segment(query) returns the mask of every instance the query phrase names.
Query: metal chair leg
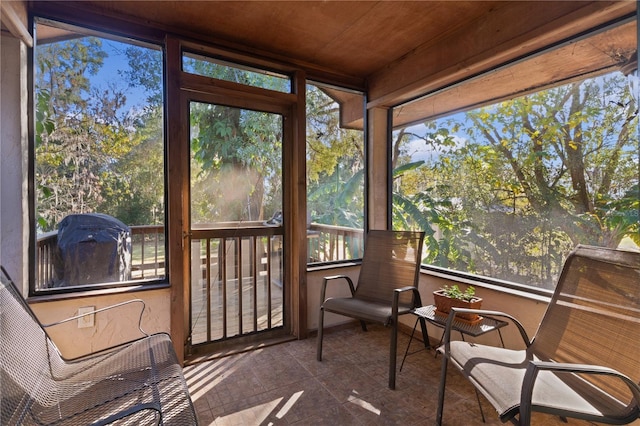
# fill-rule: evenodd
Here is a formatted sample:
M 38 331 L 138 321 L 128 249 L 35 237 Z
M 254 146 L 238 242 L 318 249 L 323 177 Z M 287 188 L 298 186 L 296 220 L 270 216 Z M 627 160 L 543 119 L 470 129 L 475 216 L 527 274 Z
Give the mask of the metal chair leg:
M 401 372 L 405 361 L 407 356 L 418 352 L 422 350 L 422 349 L 409 353 L 410 346 L 414 337 L 414 334 L 417 327 L 418 321 L 420 321 L 424 347 L 427 350 L 431 348 L 428 332 L 425 319 L 420 317 L 417 317 L 411 334 L 409 342 L 407 345 L 399 370 Z
M 389 389 L 393 390 L 395 389 L 396 367 L 396 362 L 397 340 L 397 321 L 393 321 L 390 339 L 390 349 L 389 372 Z
M 399 371 L 401 372 L 405 361 L 407 356 L 408 356 L 410 346 L 414 337 L 414 335 L 418 322 L 419 318 L 416 318 L 416 319 L 412 332 L 410 336 L 410 339 L 407 345 L 401 364 Z
M 320 307 L 319 314 L 318 330 L 317 341 L 317 361 L 322 361 L 322 350 L 323 330 L 323 326 L 324 310 Z
M 476 399 L 477 397 L 478 404 L 480 411 L 483 424 L 484 423 L 486 423 L 484 414 L 483 409 L 482 407 L 479 393 L 477 389 L 475 389 Z
M 448 359 L 446 355 L 444 355 L 442 361 L 441 371 L 441 375 L 438 393 L 438 405 L 436 419 L 436 425 L 441 426 L 442 424 L 443 411 L 445 391 L 446 379 L 448 363 Z

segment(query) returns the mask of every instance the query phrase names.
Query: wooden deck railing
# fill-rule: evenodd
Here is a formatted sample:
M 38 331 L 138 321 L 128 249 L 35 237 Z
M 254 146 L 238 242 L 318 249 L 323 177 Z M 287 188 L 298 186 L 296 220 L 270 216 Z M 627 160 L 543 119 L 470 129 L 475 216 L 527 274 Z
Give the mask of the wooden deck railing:
M 226 224 L 223 228 L 218 224 L 191 230 L 191 306 L 190 345 L 193 350 L 213 342 L 273 329 L 283 326 L 283 306 L 282 227 L 269 227 L 259 223 L 244 223 L 240 224 Z
M 308 239 L 308 263 L 340 261 L 361 258 L 363 250 L 363 231 L 359 229 L 312 223 L 307 231 Z M 144 225 L 142 226 L 131 226 L 131 279 L 136 280 L 160 278 L 165 277 L 165 252 L 164 225 Z M 39 236 L 37 240 L 37 263 L 36 290 L 51 288 L 55 280 L 54 262 L 57 246 L 57 231 L 52 231 Z
M 329 262 L 356 259 L 361 258 L 364 248 L 363 230 L 345 227 L 313 223 L 309 226 L 308 233 L 308 262 L 312 263 L 321 262 Z
M 131 279 L 135 280 L 140 279 L 147 279 L 160 278 L 165 276 L 165 238 L 163 225 L 130 226 L 131 232 L 132 254 L 131 275 Z
M 36 259 L 37 265 L 37 272 L 35 286 L 36 291 L 52 287 L 56 276 L 54 268 L 54 256 L 56 255 L 57 245 L 57 231 L 51 231 L 38 236 L 37 243 Z
M 144 225 L 142 226 L 131 226 L 131 280 L 162 278 L 165 274 L 165 260 L 164 225 Z M 36 291 L 53 287 L 56 278 L 55 265 L 55 256 L 57 256 L 57 231 L 52 231 L 39 236 L 37 240 L 37 271 L 35 287 Z

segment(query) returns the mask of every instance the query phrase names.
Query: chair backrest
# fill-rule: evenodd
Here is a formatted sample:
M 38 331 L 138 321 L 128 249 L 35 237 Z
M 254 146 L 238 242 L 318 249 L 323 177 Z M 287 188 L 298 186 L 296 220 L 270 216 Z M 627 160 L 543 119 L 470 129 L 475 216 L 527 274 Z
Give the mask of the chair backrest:
M 22 422 L 14 417 L 23 415 L 32 399 L 42 406 L 54 405 L 58 402 L 51 399 L 52 389 L 56 386 L 50 361 L 50 355 L 59 357 L 59 353 L 52 341 L 48 337 L 35 316 L 12 282 L 4 269 L 0 267 L 0 393 L 3 402 L 0 422 L 5 421 L 10 424 Z
M 568 257 L 551 301 L 537 332 L 530 349 L 543 360 L 605 366 L 612 368 L 629 377 L 636 383 L 640 382 L 640 253 L 636 252 L 584 246 L 578 246 Z M 606 376 L 595 376 L 584 377 L 584 387 L 601 389 L 628 406 L 632 406 L 632 396 L 626 386 L 619 380 L 614 380 Z
M 424 236 L 424 232 L 412 231 L 400 231 L 370 230 L 367 235 L 366 244 L 356 291 L 354 297 L 358 298 L 386 303 L 392 303 L 394 289 L 409 286 L 418 287 L 418 281 L 422 248 Z M 404 306 L 413 306 L 413 296 L 411 292 L 406 292 L 401 295 L 400 304 Z

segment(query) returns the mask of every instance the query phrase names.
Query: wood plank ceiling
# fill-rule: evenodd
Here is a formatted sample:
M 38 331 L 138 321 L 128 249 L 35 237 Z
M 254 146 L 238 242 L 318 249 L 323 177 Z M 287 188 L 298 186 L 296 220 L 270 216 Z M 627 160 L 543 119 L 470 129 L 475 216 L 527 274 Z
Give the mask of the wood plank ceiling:
M 135 24 L 140 24 L 241 52 L 277 60 L 305 69 L 309 78 L 369 91 L 369 106 L 388 108 L 410 100 L 415 100 L 395 110 L 394 126 L 402 126 L 428 117 L 465 109 L 564 80 L 618 66 L 627 61 L 636 49 L 635 1 L 256 1 L 137 1 L 85 1 L 61 2 L 56 5 L 70 11 L 85 11 Z M 536 52 L 598 26 L 623 19 L 628 23 L 588 41 L 572 43 L 560 49 L 538 55 L 531 61 L 519 62 L 507 68 L 499 68 L 532 52 Z M 55 2 L 33 1 L 32 8 L 55 7 Z

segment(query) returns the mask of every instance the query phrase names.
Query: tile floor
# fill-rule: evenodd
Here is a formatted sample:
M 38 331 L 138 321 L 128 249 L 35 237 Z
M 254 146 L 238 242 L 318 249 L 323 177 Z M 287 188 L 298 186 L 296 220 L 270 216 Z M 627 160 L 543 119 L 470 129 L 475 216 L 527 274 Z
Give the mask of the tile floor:
M 435 359 L 433 352 L 418 352 L 408 357 L 401 372 L 397 374 L 396 391 L 388 390 L 388 329 L 371 325 L 365 334 L 358 326 L 325 333 L 322 363 L 316 360 L 316 338 L 289 342 L 187 366 L 184 371 L 201 425 L 227 426 L 232 425 L 433 425 L 435 420 L 441 356 Z M 444 425 L 482 425 L 478 404 L 472 387 L 454 368 L 450 368 L 445 402 Z M 534 413 L 533 425 L 567 425 L 555 417 Z M 488 425 L 502 425 L 489 403 L 481 399 Z M 398 345 L 398 369 L 409 337 L 400 333 Z M 569 419 L 569 425 L 586 425 L 590 423 Z M 421 342 L 414 341 L 411 349 L 418 349 Z

